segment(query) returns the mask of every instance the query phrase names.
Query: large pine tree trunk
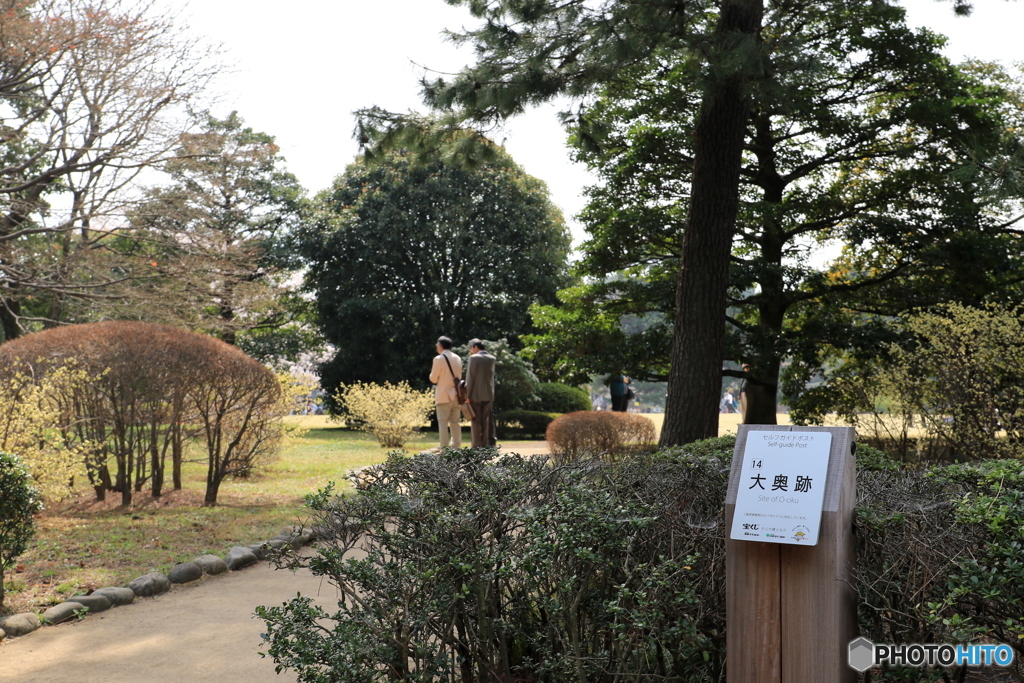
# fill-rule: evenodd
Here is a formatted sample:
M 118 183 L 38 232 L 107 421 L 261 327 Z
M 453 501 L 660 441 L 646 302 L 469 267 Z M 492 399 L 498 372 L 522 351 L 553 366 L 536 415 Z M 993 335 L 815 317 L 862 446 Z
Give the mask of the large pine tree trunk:
M 744 386 L 745 400 L 745 408 L 743 416 L 743 424 L 756 424 L 773 425 L 777 423 L 777 408 L 778 378 L 781 365 L 780 359 L 776 357 L 761 358 L 757 366 L 752 372 L 752 378 L 747 380 Z
M 728 270 L 739 199 L 739 176 L 749 110 L 749 94 L 745 72 L 754 53 L 753 47 L 763 14 L 762 0 L 724 0 L 715 36 L 714 57 L 695 131 L 694 168 L 688 223 L 684 232 L 676 297 L 676 313 L 665 419 L 660 445 L 667 446 L 717 436 L 724 346 L 726 297 Z

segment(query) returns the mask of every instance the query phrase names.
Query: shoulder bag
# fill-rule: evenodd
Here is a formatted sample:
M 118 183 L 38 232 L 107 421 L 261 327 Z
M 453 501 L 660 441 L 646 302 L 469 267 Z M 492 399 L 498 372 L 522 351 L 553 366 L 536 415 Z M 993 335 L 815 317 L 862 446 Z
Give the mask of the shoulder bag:
M 467 389 L 464 381 L 456 378 L 449 360 L 442 352 L 442 358 L 443 356 L 452 376 L 456 391 L 458 404 L 462 405 L 468 402 Z

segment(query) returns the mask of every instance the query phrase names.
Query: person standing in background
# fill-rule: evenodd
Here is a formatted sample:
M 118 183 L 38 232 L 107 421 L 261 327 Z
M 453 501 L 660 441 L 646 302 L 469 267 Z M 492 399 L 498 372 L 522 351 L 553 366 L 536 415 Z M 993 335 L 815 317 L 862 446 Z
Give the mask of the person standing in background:
M 470 356 L 467 363 L 466 380 L 466 389 L 469 401 L 474 413 L 471 423 L 472 444 L 473 448 L 486 446 L 496 443 L 491 432 L 493 423 L 491 414 L 495 393 L 495 382 L 494 373 L 496 360 L 494 356 L 486 352 L 484 342 L 479 339 L 473 339 L 469 341 Z
M 436 411 L 438 422 L 440 447 L 461 448 L 460 407 L 457 398 L 456 384 L 462 378 L 462 359 L 452 351 L 452 339 L 442 335 L 437 341 L 436 347 L 438 355 L 434 357 L 429 378 L 435 386 Z
M 728 389 L 723 396 L 721 403 L 721 412 L 726 413 L 733 413 L 737 412 L 737 405 L 732 389 Z
M 627 385 L 630 383 L 630 378 L 621 374 L 612 374 L 606 381 L 609 387 L 612 405 L 612 410 L 618 412 L 627 412 L 629 397 L 629 389 Z

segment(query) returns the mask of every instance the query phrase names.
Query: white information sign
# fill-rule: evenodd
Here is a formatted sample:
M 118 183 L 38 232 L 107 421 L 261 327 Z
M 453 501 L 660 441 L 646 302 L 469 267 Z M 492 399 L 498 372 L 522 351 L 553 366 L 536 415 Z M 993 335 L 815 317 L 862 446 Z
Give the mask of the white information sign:
M 770 431 L 749 431 L 747 435 L 730 539 L 813 546 L 817 544 L 822 511 L 832 434 L 827 432 Z

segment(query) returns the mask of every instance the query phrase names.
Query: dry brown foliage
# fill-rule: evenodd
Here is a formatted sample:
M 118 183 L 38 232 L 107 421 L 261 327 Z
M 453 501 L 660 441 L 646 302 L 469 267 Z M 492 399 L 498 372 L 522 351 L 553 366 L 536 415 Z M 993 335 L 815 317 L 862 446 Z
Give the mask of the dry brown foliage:
M 648 418 L 636 414 L 604 411 L 578 411 L 561 416 L 552 422 L 547 429 L 546 438 L 552 453 L 560 460 L 599 455 L 612 458 L 623 451 L 636 450 L 655 445 L 656 433 L 654 423 Z
M 174 490 L 181 489 L 181 466 L 187 444 L 196 440 L 205 447 L 208 466 L 206 505 L 215 505 L 220 484 L 226 476 L 245 475 L 271 455 L 280 436 L 280 418 L 286 410 L 275 374 L 237 349 L 213 338 L 172 327 L 148 323 L 120 321 L 61 327 L 17 339 L 0 347 L 0 374 L 18 370 L 41 378 L 70 359 L 97 379 L 63 398 L 62 410 L 74 418 L 64 436 L 69 443 L 91 442 L 103 445 L 85 465 L 91 482 L 100 500 L 108 490 L 120 491 L 122 505 L 131 505 L 132 495 L 150 481 L 152 496 L 161 496 L 169 463 Z

